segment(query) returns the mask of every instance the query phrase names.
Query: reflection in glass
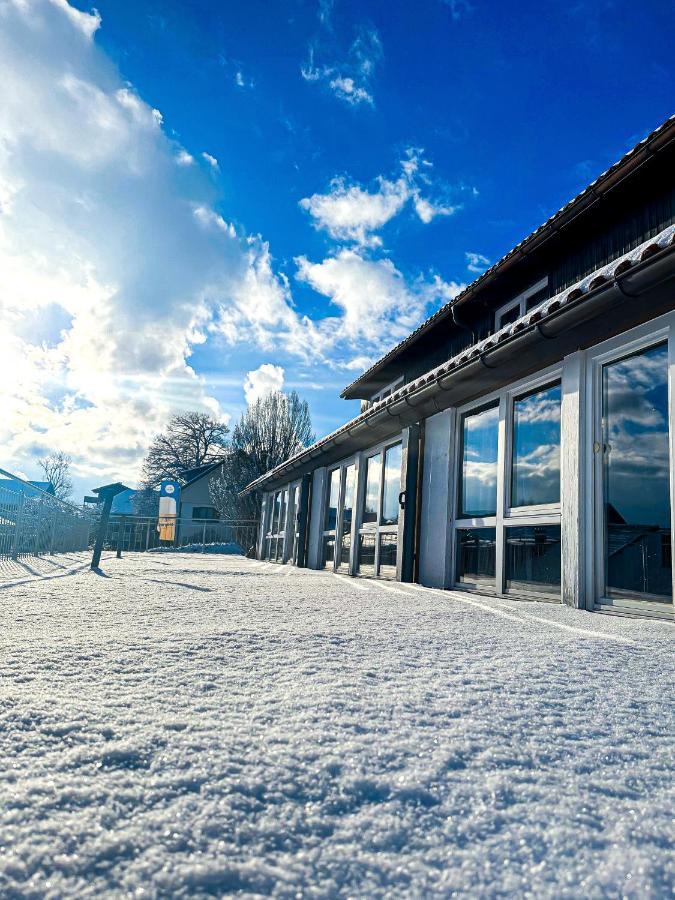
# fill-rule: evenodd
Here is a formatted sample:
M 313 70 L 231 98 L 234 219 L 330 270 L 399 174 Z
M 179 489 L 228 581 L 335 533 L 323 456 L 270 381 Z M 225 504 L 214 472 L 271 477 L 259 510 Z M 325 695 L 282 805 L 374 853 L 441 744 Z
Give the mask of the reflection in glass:
M 343 503 L 341 521 L 341 529 L 340 564 L 346 566 L 349 564 L 349 560 L 351 544 L 351 528 L 353 513 L 355 490 L 355 465 L 346 466 L 345 473 L 344 498 Z
M 379 576 L 386 578 L 396 578 L 397 549 L 397 535 L 394 533 L 382 533 L 380 537 Z
M 561 572 L 560 525 L 543 525 L 541 526 L 506 527 L 505 539 L 506 589 L 541 593 L 560 596 Z
M 281 499 L 281 495 L 279 491 L 274 495 L 273 510 L 271 533 L 276 534 L 278 530 L 278 526 L 280 511 Z
M 377 521 L 380 488 L 381 470 L 381 454 L 377 454 L 367 459 L 367 478 L 363 519 L 363 523 L 373 522 Z
M 561 385 L 557 384 L 518 399 L 514 403 L 513 452 L 511 495 L 511 507 L 517 507 L 560 503 L 560 427 Z
M 345 480 L 344 497 L 342 513 L 342 534 L 349 533 L 351 529 L 355 489 L 355 465 L 348 465 L 345 471 Z
M 335 541 L 334 537 L 324 537 L 324 551 L 323 556 L 324 564 L 324 568 L 333 568 L 335 552 Z
M 460 486 L 459 517 L 470 518 L 496 515 L 497 481 L 498 406 L 494 406 L 476 413 L 466 414 L 463 418 L 462 471 Z
M 372 534 L 359 534 L 359 573 L 366 575 L 375 575 L 375 536 Z
M 337 511 L 339 499 L 340 483 L 340 469 L 335 469 L 330 474 L 330 483 L 328 504 L 326 508 L 326 513 L 324 530 L 335 530 L 337 521 Z
M 278 532 L 283 533 L 285 529 L 286 523 L 286 515 L 288 496 L 288 491 L 286 490 L 281 493 L 281 501 L 280 514 L 278 526 Z
M 399 515 L 399 507 L 398 498 L 400 491 L 401 469 L 401 457 L 402 449 L 400 443 L 387 449 L 385 453 L 385 467 L 383 500 L 381 524 L 397 524 Z
M 603 472 L 605 533 L 606 595 L 610 597 L 631 597 L 664 601 L 672 598 L 672 571 L 670 538 L 671 518 L 669 472 L 668 387 L 668 361 L 667 344 L 662 344 L 605 366 L 603 370 Z
M 461 584 L 465 584 L 494 589 L 496 585 L 495 577 L 496 553 L 496 528 L 478 528 L 476 529 L 458 529 L 457 534 L 457 549 L 456 558 L 457 570 L 456 581 Z
M 499 318 L 498 328 L 500 329 L 509 324 L 512 324 L 520 318 L 520 305 L 518 304 L 513 307 L 502 314 Z

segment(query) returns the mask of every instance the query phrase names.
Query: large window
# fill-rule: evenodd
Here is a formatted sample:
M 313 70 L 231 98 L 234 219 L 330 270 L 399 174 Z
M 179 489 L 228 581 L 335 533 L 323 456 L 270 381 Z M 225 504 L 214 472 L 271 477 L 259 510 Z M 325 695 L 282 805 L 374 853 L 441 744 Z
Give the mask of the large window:
M 514 400 L 513 425 L 513 464 L 511 470 L 511 507 L 539 506 L 560 503 L 560 431 L 561 385 L 559 383 L 543 389 L 539 389 Z
M 366 477 L 360 519 L 358 550 L 358 570 L 360 574 L 373 575 L 395 579 L 398 548 L 398 526 L 400 505 L 402 449 L 400 442 L 396 442 L 367 457 L 365 461 Z
M 323 544 L 323 564 L 325 568 L 348 570 L 351 556 L 351 538 L 352 520 L 355 501 L 356 481 L 356 468 L 354 463 L 339 465 L 329 472 L 324 519 Z
M 499 409 L 497 405 L 490 408 L 464 414 L 462 424 L 462 465 L 460 489 L 459 517 L 464 518 L 479 518 L 496 515 L 497 487 L 497 461 Z
M 598 448 L 602 461 L 605 597 L 632 599 L 642 601 L 670 602 L 672 597 L 671 525 L 668 390 L 668 343 L 661 343 L 602 366 L 602 446 Z
M 268 560 L 283 562 L 285 557 L 286 543 L 286 533 L 289 497 L 289 488 L 287 487 L 268 496 L 267 516 L 268 526 L 265 537 L 264 555 Z
M 455 584 L 462 587 L 514 595 L 560 597 L 560 427 L 561 387 L 559 379 L 549 378 L 548 382 L 537 381 L 518 389 L 505 389 L 487 405 L 460 410 L 457 439 L 460 447 L 454 545 Z

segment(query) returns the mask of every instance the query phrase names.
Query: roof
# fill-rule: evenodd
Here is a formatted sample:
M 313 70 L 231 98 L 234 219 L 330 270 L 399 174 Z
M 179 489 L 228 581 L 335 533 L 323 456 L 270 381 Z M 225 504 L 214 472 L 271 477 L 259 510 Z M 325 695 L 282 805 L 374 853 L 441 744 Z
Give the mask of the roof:
M 319 457 L 323 450 L 362 424 L 366 424 L 402 401 L 408 402 L 410 397 L 431 385 L 451 376 L 473 362 L 480 360 L 489 352 L 512 341 L 521 334 L 539 329 L 566 307 L 579 304 L 644 264 L 654 261 L 655 257 L 671 253 L 675 247 L 675 225 L 671 225 L 656 236 L 587 276 L 571 287 L 567 288 L 501 330 L 466 349 L 418 378 L 400 387 L 384 400 L 379 401 L 362 413 L 322 439 L 284 462 L 279 466 L 249 484 L 242 493 L 248 492 L 280 479 L 309 459 Z M 390 412 L 393 422 L 397 417 L 395 413 Z
M 115 482 L 107 485 L 92 489 L 92 493 L 104 496 L 114 496 L 124 491 L 130 490 L 127 486 L 119 482 Z
M 2 478 L 0 481 L 0 488 L 2 488 L 14 491 L 25 492 L 27 485 L 49 494 L 54 494 L 54 487 L 52 483 L 48 481 L 32 481 L 24 482 L 18 479 Z
M 222 465 L 223 461 L 221 458 L 220 460 L 187 470 L 183 471 L 183 477 L 185 480 L 182 487 L 185 488 L 193 484 L 214 471 Z
M 440 320 L 450 315 L 452 308 L 467 301 L 511 265 L 533 250 L 559 229 L 592 206 L 605 194 L 675 138 L 675 115 L 669 118 L 652 132 L 535 230 L 475 280 L 451 301 L 441 307 L 402 341 L 394 347 L 342 391 L 341 397 L 349 399 L 356 397 L 356 392 L 360 384 L 388 364 L 403 350 L 412 344 L 428 331 Z

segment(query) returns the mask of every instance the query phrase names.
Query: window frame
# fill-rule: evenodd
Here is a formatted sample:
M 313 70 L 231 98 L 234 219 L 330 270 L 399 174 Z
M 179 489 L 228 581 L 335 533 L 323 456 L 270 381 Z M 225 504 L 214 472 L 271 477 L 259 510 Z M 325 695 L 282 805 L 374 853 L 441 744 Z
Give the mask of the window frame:
M 508 326 L 500 324 L 500 319 L 513 308 L 518 307 L 519 311 L 516 321 L 527 313 L 527 300 L 535 294 L 547 287 L 549 283 L 549 279 L 547 275 L 510 300 L 495 311 L 495 333 Z M 540 302 L 545 302 L 545 299 Z
M 362 489 L 357 492 L 357 498 L 354 565 L 356 573 L 366 577 L 378 577 L 389 578 L 380 574 L 380 536 L 384 534 L 395 534 L 397 539 L 397 554 L 401 551 L 398 542 L 399 522 L 393 524 L 381 524 L 383 510 L 385 483 L 385 467 L 387 451 L 393 447 L 403 444 L 403 435 L 399 434 L 388 439 L 362 453 L 358 471 L 363 472 Z M 374 522 L 363 523 L 367 484 L 368 462 L 373 456 L 381 456 L 379 465 L 380 475 L 376 518 Z M 360 573 L 360 542 L 361 536 L 373 537 L 375 542 L 373 573 Z M 399 506 L 399 520 L 400 522 L 400 504 Z
M 675 313 L 666 314 L 607 340 L 589 349 L 586 354 L 588 373 L 585 400 L 585 426 L 588 437 L 587 450 L 581 464 L 588 488 L 586 509 L 585 580 L 587 597 L 586 608 L 604 611 L 618 611 L 630 614 L 661 617 L 665 610 L 669 616 L 675 608 L 675 566 L 672 573 L 673 593 L 671 603 L 626 597 L 605 597 L 605 579 L 602 454 L 593 452 L 594 445 L 602 442 L 602 377 L 604 366 L 665 342 L 668 348 L 668 407 L 671 520 L 671 553 L 675 524 L 675 469 L 673 463 L 675 459 Z
M 404 382 L 404 376 L 402 375 L 383 387 L 371 397 L 370 402 L 374 404 L 385 398 L 395 392 L 398 388 L 402 386 Z
M 454 467 L 451 527 L 451 538 L 449 542 L 449 568 L 451 589 L 508 597 L 512 599 L 535 599 L 560 604 L 562 597 L 562 574 L 559 594 L 545 593 L 520 589 L 516 591 L 506 589 L 506 530 L 509 526 L 562 525 L 561 503 L 526 507 L 510 507 L 513 454 L 514 404 L 517 399 L 558 383 L 562 384 L 563 364 L 556 364 L 528 377 L 508 385 L 457 408 L 454 426 Z M 498 409 L 497 438 L 497 482 L 496 515 L 480 517 L 460 517 L 461 481 L 463 474 L 464 440 L 464 422 L 465 416 L 495 407 L 496 402 Z M 483 585 L 458 581 L 457 567 L 459 531 L 480 528 L 496 528 L 495 575 L 495 588 L 491 590 Z

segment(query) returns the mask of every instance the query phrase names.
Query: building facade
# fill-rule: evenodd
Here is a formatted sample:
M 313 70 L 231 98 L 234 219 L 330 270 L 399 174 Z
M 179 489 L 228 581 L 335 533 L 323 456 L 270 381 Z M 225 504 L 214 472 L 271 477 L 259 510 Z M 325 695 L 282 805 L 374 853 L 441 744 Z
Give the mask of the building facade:
M 342 397 L 361 400 L 361 415 L 248 486 L 263 492 L 263 512 L 257 548 L 258 558 L 361 576 L 414 581 L 429 586 L 550 602 L 629 615 L 673 617 L 672 571 L 675 337 L 675 123 L 671 118 L 343 391 Z

